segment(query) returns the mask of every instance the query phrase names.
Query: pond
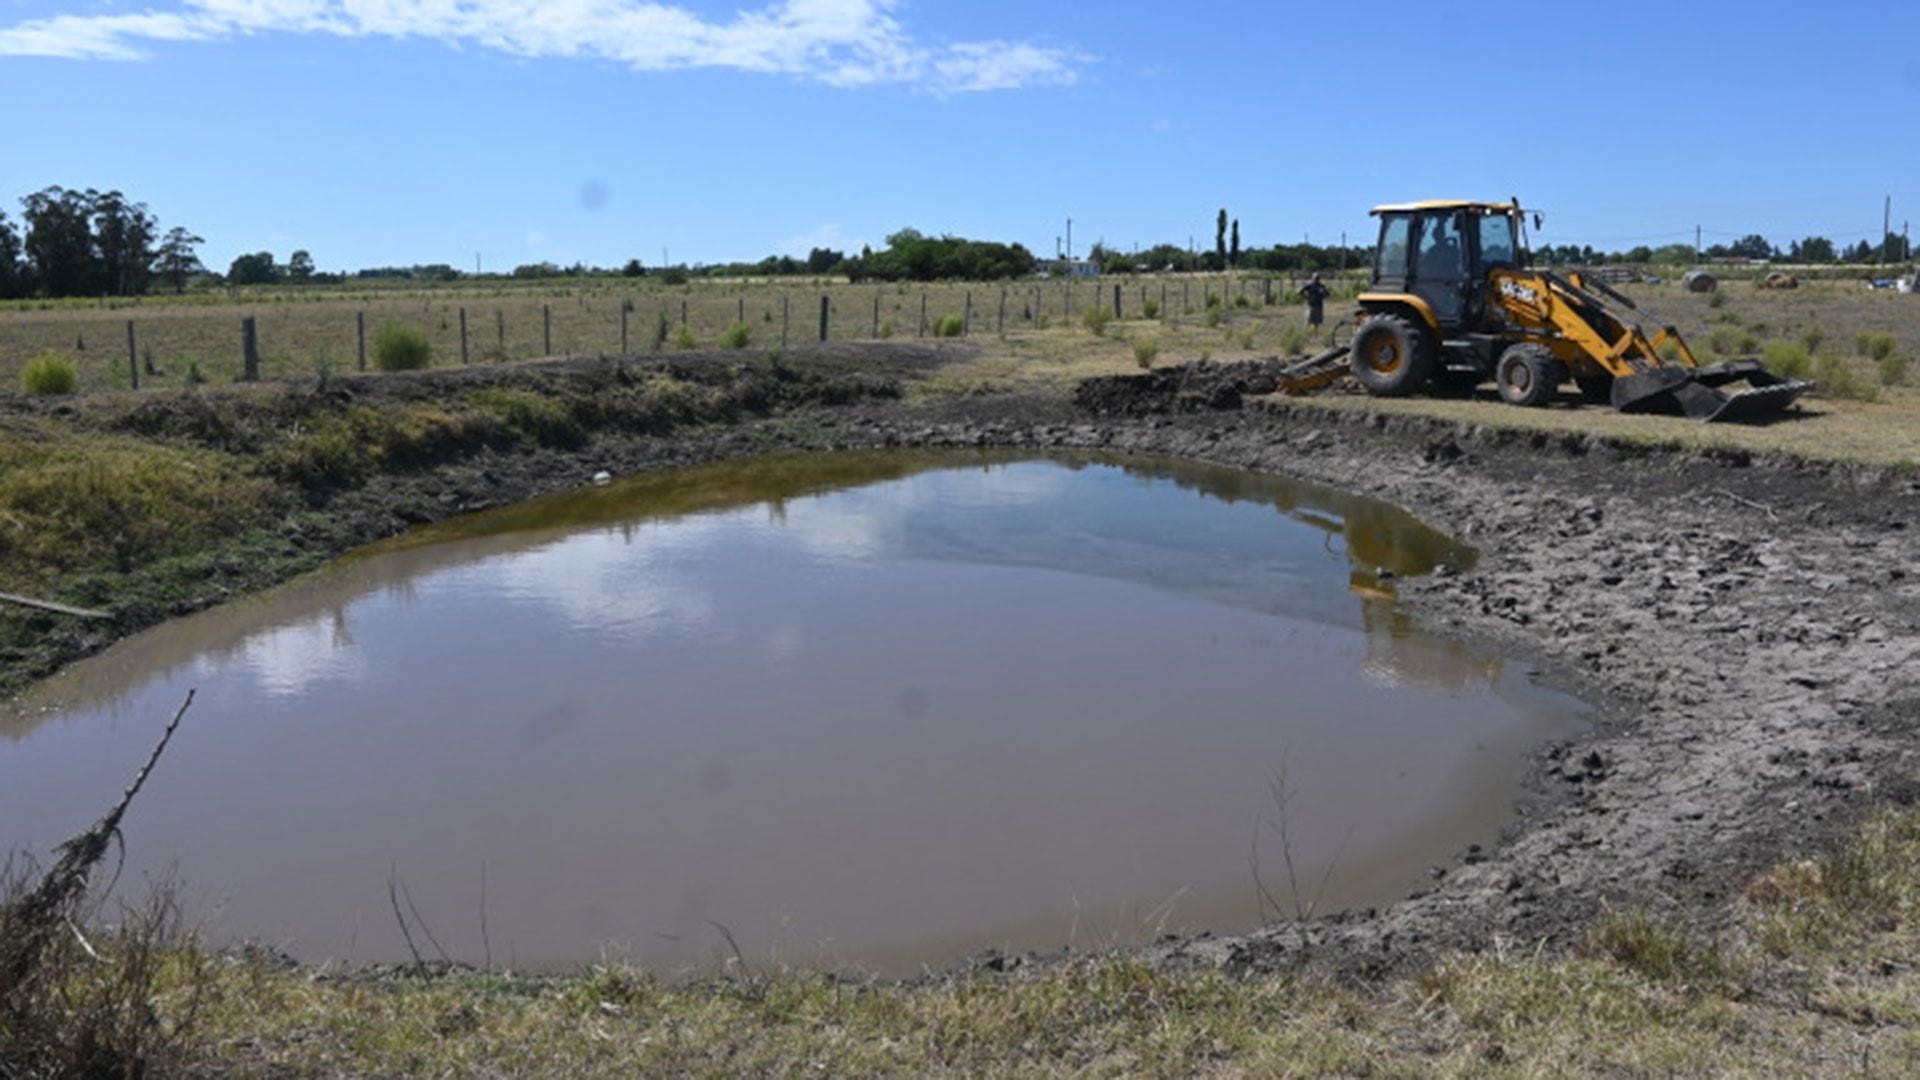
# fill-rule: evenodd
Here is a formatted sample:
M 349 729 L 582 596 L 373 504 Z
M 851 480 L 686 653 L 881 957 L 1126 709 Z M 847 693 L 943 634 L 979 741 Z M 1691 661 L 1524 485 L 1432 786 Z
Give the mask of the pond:
M 1395 605 L 1393 579 L 1473 562 L 1473 552 L 1393 507 L 1323 488 L 1230 469 L 1146 459 L 891 452 L 787 457 L 657 473 L 416 530 L 276 590 L 154 628 L 37 686 L 0 719 L 0 844 L 41 857 L 110 806 L 190 687 L 197 701 L 128 820 L 122 893 L 171 873 L 213 941 L 259 940 L 306 960 L 397 961 L 410 956 L 393 909 L 397 893 L 426 955 L 544 970 L 616 957 L 664 972 L 710 969 L 738 949 L 748 962 L 905 974 L 955 963 L 984 949 L 1090 949 L 1399 899 L 1470 842 L 1490 843 L 1509 819 L 1529 749 L 1584 724 L 1585 710 L 1514 664 L 1423 632 Z

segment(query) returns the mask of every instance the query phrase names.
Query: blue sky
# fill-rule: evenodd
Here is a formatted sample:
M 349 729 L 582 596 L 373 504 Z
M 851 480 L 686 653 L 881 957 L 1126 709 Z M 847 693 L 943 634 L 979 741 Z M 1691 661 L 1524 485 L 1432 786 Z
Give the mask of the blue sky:
M 433 262 L 500 269 L 524 262 L 722 261 L 872 243 L 901 227 L 1021 242 L 1048 255 L 1071 215 L 1076 248 L 1210 240 L 1217 208 L 1239 217 L 1248 246 L 1369 234 L 1366 209 L 1377 202 L 1439 196 L 1520 197 L 1548 213 L 1541 242 L 1621 247 L 1762 232 L 1782 244 L 1800 235 L 1877 239 L 1882 197 L 1893 196 L 1895 229 L 1920 208 L 1920 6 L 1889 3 L 1602 3 L 1464 8 L 1450 4 L 1296 5 L 1219 0 L 1207 6 L 866 0 L 670 4 L 632 0 L 148 0 L 65 4 L 0 0 L 0 99 L 9 103 L 0 163 L 0 204 L 17 219 L 17 197 L 47 185 L 119 189 L 206 238 L 203 258 L 219 269 L 241 251 L 309 249 L 322 269 Z

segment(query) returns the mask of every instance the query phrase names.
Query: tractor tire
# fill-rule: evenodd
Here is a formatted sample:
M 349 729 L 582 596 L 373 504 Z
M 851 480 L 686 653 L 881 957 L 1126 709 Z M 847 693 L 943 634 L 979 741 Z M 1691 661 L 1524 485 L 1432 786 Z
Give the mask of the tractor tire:
M 1496 382 L 1502 397 L 1508 403 L 1525 407 L 1545 407 L 1556 398 L 1560 384 L 1567 378 L 1566 367 L 1543 345 L 1523 343 L 1511 346 L 1503 352 L 1496 366 Z
M 1388 314 L 1375 314 L 1364 320 L 1353 336 L 1350 365 L 1355 378 L 1370 395 L 1391 397 L 1411 395 L 1428 384 L 1434 365 L 1434 348 L 1428 335 L 1404 317 Z
M 1611 405 L 1614 376 L 1608 374 L 1578 377 L 1574 380 L 1584 401 L 1591 404 L 1602 405 Z

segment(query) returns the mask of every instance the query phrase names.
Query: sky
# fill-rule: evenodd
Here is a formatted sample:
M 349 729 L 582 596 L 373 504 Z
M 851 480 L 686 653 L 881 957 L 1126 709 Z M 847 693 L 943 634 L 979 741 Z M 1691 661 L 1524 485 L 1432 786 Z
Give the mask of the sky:
M 1622 248 L 1762 233 L 1781 245 L 1804 235 L 1877 242 L 1884 199 L 1891 195 L 1895 231 L 1920 207 L 1920 5 L 1852 0 L 1534 5 L 1212 3 L 1205 5 L 924 0 L 797 0 L 721 3 L 644 0 L 0 0 L 0 207 L 18 221 L 18 198 L 49 185 L 118 190 L 204 238 L 203 259 L 219 270 L 240 252 L 308 250 L 321 270 L 432 263 L 499 271 L 523 263 L 719 262 L 875 245 L 901 227 L 1023 244 L 1051 256 L 1072 222 L 1074 249 L 1211 242 L 1216 211 L 1225 206 L 1249 247 L 1300 241 L 1371 243 L 1370 206 L 1425 197 L 1519 198 L 1546 213 L 1536 242 Z

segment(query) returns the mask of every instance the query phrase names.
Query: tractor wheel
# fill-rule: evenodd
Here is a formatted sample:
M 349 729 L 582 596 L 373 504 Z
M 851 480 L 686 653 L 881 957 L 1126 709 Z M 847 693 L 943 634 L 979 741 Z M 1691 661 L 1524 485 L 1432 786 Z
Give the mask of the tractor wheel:
M 1417 392 L 1428 382 L 1433 365 L 1433 348 L 1427 335 L 1405 318 L 1389 314 L 1376 314 L 1366 318 L 1355 332 L 1351 350 L 1351 368 L 1355 377 L 1370 394 L 1377 396 L 1404 396 Z
M 1496 380 L 1503 399 L 1512 404 L 1528 407 L 1544 407 L 1553 401 L 1567 373 L 1563 365 L 1545 346 L 1524 343 L 1511 346 L 1503 352 L 1497 365 Z
M 1578 377 L 1574 380 L 1584 400 L 1590 404 L 1611 405 L 1614 377 L 1608 373 L 1594 376 Z

